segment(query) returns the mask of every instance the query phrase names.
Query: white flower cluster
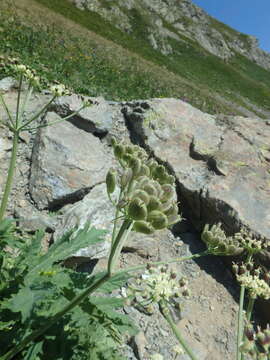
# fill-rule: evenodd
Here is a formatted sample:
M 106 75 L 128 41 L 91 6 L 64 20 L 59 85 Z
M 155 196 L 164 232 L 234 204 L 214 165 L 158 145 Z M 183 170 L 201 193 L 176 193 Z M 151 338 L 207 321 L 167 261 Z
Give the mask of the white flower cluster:
M 186 286 L 188 282 L 183 278 L 178 281 L 176 273 L 168 270 L 168 266 L 160 266 L 158 267 L 149 267 L 147 271 L 136 281 L 136 285 L 130 284 L 128 291 L 131 296 L 136 296 L 140 295 L 145 300 L 140 304 L 147 307 L 152 303 L 157 303 L 162 300 L 169 302 L 171 299 L 180 297 L 181 296 L 189 296 L 189 291 Z
M 253 275 L 248 272 L 246 272 L 240 275 L 236 275 L 237 279 L 241 285 L 245 286 L 248 290 L 251 297 L 255 299 L 258 297 L 261 297 L 267 300 L 270 299 L 270 287 L 266 281 L 260 278 L 258 274 Z
M 69 92 L 65 86 L 66 85 L 60 84 L 56 85 L 52 85 L 50 88 L 50 92 L 51 92 L 53 96 L 57 97 L 67 95 L 69 94 Z
M 16 73 L 22 74 L 32 85 L 38 86 L 40 82 L 40 80 L 38 76 L 36 76 L 34 71 L 30 69 L 26 66 L 22 64 L 14 64 L 13 67 Z

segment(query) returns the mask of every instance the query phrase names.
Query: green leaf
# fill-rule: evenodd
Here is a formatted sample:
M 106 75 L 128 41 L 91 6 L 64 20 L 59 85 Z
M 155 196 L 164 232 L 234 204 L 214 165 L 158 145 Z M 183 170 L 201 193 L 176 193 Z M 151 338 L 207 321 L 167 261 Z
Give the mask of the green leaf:
M 6 304 L 6 308 L 7 308 L 13 312 L 21 312 L 23 322 L 29 317 L 32 311 L 34 302 L 34 295 L 30 288 L 28 287 L 23 287 L 19 292 L 19 297 L 18 294 L 14 295 L 8 304 Z
M 25 279 L 25 283 L 31 283 L 35 277 L 39 275 L 43 271 L 45 271 L 51 268 L 53 264 L 60 261 L 68 258 L 74 255 L 79 249 L 87 247 L 95 244 L 102 241 L 104 236 L 105 232 L 104 230 L 98 230 L 92 227 L 89 230 L 89 223 L 82 229 L 77 231 L 74 237 L 73 236 L 75 230 L 70 231 L 65 234 L 59 239 L 51 246 L 46 254 L 39 258 L 39 260 L 31 269 Z
M 43 340 L 42 342 L 41 340 L 40 342 L 32 344 L 28 349 L 26 353 L 23 358 L 25 360 L 38 360 L 41 358 L 38 355 L 42 353 Z

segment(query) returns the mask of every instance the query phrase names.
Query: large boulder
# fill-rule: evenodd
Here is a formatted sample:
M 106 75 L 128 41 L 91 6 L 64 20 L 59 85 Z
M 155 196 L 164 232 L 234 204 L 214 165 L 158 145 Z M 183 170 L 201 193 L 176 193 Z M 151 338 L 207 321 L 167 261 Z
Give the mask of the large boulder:
M 79 129 L 67 121 L 60 122 L 56 125 L 39 129 L 33 150 L 30 184 L 30 192 L 33 199 L 39 209 L 48 208 L 54 208 L 63 205 L 68 202 L 74 202 L 81 198 L 95 185 L 103 181 L 109 168 L 111 165 L 112 159 L 98 138 L 91 134 Z M 61 119 L 56 113 L 51 112 L 47 114 L 45 121 L 52 123 Z
M 245 226 L 258 236 L 270 239 L 270 164 L 269 160 L 270 150 L 270 129 L 269 122 L 261 119 L 254 119 L 241 117 L 215 116 L 203 113 L 190 105 L 180 100 L 172 99 L 155 99 L 149 102 L 150 108 L 141 107 L 139 102 L 130 103 L 123 109 L 133 140 L 150 150 L 161 162 L 166 164 L 176 176 L 179 187 L 180 198 L 191 220 L 199 231 L 205 223 L 214 223 L 221 221 L 229 234 L 239 230 L 239 226 Z

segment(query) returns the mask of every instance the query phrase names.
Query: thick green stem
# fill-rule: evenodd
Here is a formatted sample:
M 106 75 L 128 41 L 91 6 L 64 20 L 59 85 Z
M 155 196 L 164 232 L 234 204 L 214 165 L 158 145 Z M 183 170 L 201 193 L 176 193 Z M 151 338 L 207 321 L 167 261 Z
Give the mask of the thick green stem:
M 160 306 L 161 312 L 164 317 L 170 326 L 174 334 L 181 345 L 187 354 L 189 355 L 190 359 L 194 360 L 198 360 L 197 359 L 188 345 L 182 336 L 179 330 L 175 324 L 170 314 L 170 312 L 168 308 L 165 304 L 164 302 L 160 302 Z
M 118 257 L 120 253 L 118 248 L 121 241 L 121 245 L 123 246 L 121 239 L 122 239 L 124 234 L 130 227 L 132 223 L 132 221 L 128 219 L 127 219 L 125 220 L 124 220 L 117 235 L 112 244 L 112 249 L 111 247 L 110 255 L 108 261 L 108 272 L 111 276 L 113 272 L 114 265 L 117 259 L 116 254 Z M 126 240 L 126 235 L 125 238 Z
M 237 349 L 236 360 L 241 360 L 242 358 L 240 348 L 243 337 L 243 310 L 244 302 L 245 290 L 245 286 L 241 285 L 240 298 L 239 305 L 238 320 L 237 339 Z
M 3 195 L 1 203 L 0 212 L 0 221 L 3 219 L 6 209 L 10 192 L 13 180 L 14 173 L 15 169 L 17 154 L 18 145 L 19 137 L 19 133 L 15 132 L 14 131 L 13 140 L 12 150 L 11 157 L 8 171 L 8 175 Z
M 16 346 L 2 357 L 1 356 L 1 360 L 10 360 L 21 351 L 28 345 L 37 338 L 45 333 L 48 329 L 68 312 L 80 303 L 88 296 L 101 286 L 105 282 L 111 277 L 107 272 L 104 276 L 95 283 L 87 288 L 86 290 L 77 296 L 68 304 L 60 311 L 56 314 L 51 319 L 47 321 L 46 325 L 35 331 L 25 338 L 20 344 Z

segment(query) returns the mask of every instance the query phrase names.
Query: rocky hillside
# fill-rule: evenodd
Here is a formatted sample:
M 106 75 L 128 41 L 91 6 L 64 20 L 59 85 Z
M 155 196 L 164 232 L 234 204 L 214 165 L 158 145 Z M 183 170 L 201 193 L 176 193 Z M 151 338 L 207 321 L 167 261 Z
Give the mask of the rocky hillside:
M 210 53 L 217 56 L 226 61 L 232 57 L 237 53 L 242 55 L 266 69 L 270 70 L 270 54 L 262 50 L 258 46 L 258 41 L 255 37 L 241 33 L 218 21 L 210 16 L 204 11 L 189 0 L 130 0 L 126 1 L 110 0 L 69 0 L 81 9 L 86 9 L 96 12 L 108 21 L 124 32 L 126 32 L 133 36 L 138 36 L 138 29 L 147 38 L 152 47 L 167 55 L 177 52 L 176 43 L 188 43 L 193 40 Z
M 79 93 L 90 96 L 103 96 L 110 101 L 158 98 L 179 98 L 204 112 L 215 114 L 238 115 L 266 119 L 270 118 L 270 83 L 269 56 L 257 47 L 255 39 L 238 32 L 212 18 L 189 1 L 136 1 L 130 0 L 126 2 L 102 0 L 87 1 L 55 0 L 1 0 L 0 5 L 0 55 L 16 57 L 42 75 L 51 82 L 57 80 Z M 0 78 L 11 75 L 6 68 L 0 66 Z

